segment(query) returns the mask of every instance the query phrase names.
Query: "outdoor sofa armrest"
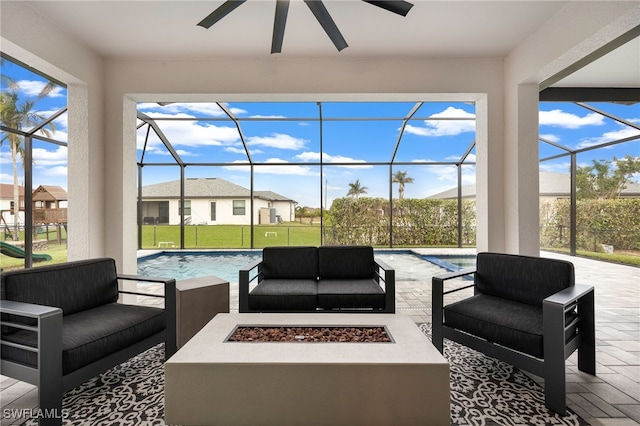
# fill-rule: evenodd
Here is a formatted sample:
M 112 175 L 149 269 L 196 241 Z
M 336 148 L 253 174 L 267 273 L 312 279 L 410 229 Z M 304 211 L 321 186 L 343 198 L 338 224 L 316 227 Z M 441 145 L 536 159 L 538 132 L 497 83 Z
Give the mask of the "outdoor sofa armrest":
M 385 262 L 381 260 L 374 260 L 376 267 L 376 271 L 378 279 L 383 281 L 385 286 L 385 312 L 395 313 L 395 270 L 389 265 Z M 384 274 L 380 274 L 380 270 L 381 268 Z
M 473 284 L 456 288 L 445 292 L 444 289 L 444 282 L 451 279 L 465 276 L 476 273 L 476 268 L 468 268 L 438 275 L 432 277 L 432 341 L 435 347 L 442 353 L 443 351 L 443 337 L 442 333 L 443 317 L 444 295 L 472 287 L 475 287 L 475 279 Z
M 542 304 L 543 314 L 543 330 L 545 338 L 544 353 L 545 361 L 555 354 L 559 359 L 558 351 L 553 352 L 554 347 L 565 347 L 565 357 L 579 347 L 578 354 L 578 365 L 580 370 L 595 374 L 595 335 L 594 286 L 577 284 L 566 288 L 544 299 Z
M 0 340 L 1 344 L 37 353 L 37 369 L 27 367 L 8 361 L 2 360 L 0 364 L 3 371 L 12 377 L 16 373 L 21 380 L 27 380 L 33 384 L 46 382 L 48 386 L 39 386 L 39 401 L 46 407 L 52 407 L 61 410 L 61 398 L 63 386 L 62 379 L 62 320 L 63 312 L 61 308 L 13 301 L 0 300 L 0 313 L 4 314 L 36 319 L 36 326 L 13 321 L 9 318 L 2 318 L 2 327 L 10 327 L 33 331 L 37 336 L 37 348 Z
M 167 336 L 165 345 L 165 358 L 167 359 L 177 351 L 177 324 L 176 326 L 177 317 L 176 279 L 172 278 L 150 277 L 125 274 L 117 274 L 116 278 L 120 280 L 147 282 L 160 283 L 164 283 L 164 295 L 156 295 L 147 293 L 135 292 L 121 290 L 117 291 L 122 294 L 129 294 L 165 298 L 164 307 L 166 314 L 166 328 Z
M 251 281 L 256 280 L 259 282 L 261 280 L 262 262 L 261 258 L 246 265 L 239 270 L 239 313 L 245 313 L 249 311 L 248 301 L 249 289 L 249 285 Z M 250 279 L 250 273 L 256 268 L 258 268 L 256 275 Z

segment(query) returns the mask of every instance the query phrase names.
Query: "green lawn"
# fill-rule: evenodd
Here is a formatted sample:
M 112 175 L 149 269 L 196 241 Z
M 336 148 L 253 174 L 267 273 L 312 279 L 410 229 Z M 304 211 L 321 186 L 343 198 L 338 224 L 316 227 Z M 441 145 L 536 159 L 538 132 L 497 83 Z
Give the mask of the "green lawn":
M 251 227 L 239 225 L 216 225 L 212 226 L 200 225 L 185 226 L 185 248 L 251 248 Z M 313 245 L 320 245 L 320 236 L 321 229 L 319 225 L 300 224 L 293 223 L 284 225 L 254 225 L 254 248 L 277 245 L 290 246 Z M 142 248 L 147 249 L 168 247 L 168 243 L 172 243 L 179 248 L 180 240 L 180 227 L 176 225 L 144 225 L 142 229 Z
M 66 242 L 59 244 L 50 241 L 48 250 L 39 250 L 35 252 L 39 254 L 44 253 L 51 255 L 53 260 L 38 262 L 33 262 L 34 267 L 52 264 L 62 263 L 67 261 L 67 249 Z M 24 258 L 15 258 L 4 255 L 0 255 L 0 267 L 3 270 L 7 270 L 24 268 Z M 11 241 L 5 241 L 10 244 L 11 244 Z

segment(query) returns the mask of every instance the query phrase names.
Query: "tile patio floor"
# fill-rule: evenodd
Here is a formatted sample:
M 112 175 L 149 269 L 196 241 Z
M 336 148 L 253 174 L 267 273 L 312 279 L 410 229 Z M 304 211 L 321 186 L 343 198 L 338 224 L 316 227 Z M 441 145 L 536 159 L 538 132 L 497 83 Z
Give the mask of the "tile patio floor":
M 569 407 L 590 424 L 596 426 L 640 426 L 640 268 L 631 267 L 545 252 L 541 256 L 568 260 L 574 263 L 576 271 L 576 283 L 595 285 L 596 299 L 597 376 L 591 376 L 577 370 L 575 353 L 568 361 L 567 394 Z M 416 323 L 431 322 L 431 277 L 426 277 L 421 281 L 397 281 L 396 288 L 397 313 L 409 315 Z M 2 409 L 34 408 L 37 403 L 37 390 L 30 385 L 0 375 L 0 398 Z M 237 285 L 231 285 L 230 310 L 237 313 L 238 299 Z M 441 249 L 415 249 L 419 254 L 448 254 Z M 2 418 L 1 425 L 11 425 L 11 420 Z M 454 255 L 461 250 L 451 250 Z M 542 379 L 533 377 L 537 382 Z M 471 254 L 475 251 L 463 251 Z

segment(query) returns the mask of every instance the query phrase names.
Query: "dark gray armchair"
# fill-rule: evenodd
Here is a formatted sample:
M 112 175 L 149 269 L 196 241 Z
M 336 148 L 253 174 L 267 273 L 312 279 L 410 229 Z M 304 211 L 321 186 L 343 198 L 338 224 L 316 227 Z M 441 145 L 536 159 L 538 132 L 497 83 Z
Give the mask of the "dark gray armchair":
M 108 258 L 100 258 L 66 263 L 3 273 L 1 278 L 0 307 L 2 329 L 0 366 L 2 374 L 38 386 L 40 424 L 62 424 L 62 397 L 64 392 L 159 343 L 165 342 L 165 358 L 171 356 L 176 350 L 175 279 L 151 278 L 117 274 L 115 260 Z M 142 293 L 119 291 L 118 280 L 131 280 L 164 283 L 164 308 L 123 304 L 118 302 L 120 293 L 137 294 Z
M 544 378 L 545 386 L 545 405 L 550 409 L 563 415 L 566 411 L 565 359 L 578 349 L 578 369 L 595 375 L 594 287 L 575 284 L 573 263 L 536 257 L 491 253 L 478 253 L 476 269 L 469 269 L 433 277 L 432 308 L 433 344 L 443 353 L 443 337 L 449 339 Z M 474 287 L 474 295 L 444 306 L 444 296 L 469 287 Z M 474 274 L 474 284 L 446 290 L 445 285 L 447 280 L 464 276 Z

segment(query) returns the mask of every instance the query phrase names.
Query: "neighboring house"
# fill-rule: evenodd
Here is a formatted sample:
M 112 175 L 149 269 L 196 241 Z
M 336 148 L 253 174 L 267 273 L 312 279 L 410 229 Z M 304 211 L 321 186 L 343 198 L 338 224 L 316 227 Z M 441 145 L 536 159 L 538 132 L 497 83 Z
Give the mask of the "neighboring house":
M 14 222 L 13 208 L 14 200 L 14 188 L 13 184 L 0 183 L 0 208 L 2 227 L 7 225 L 12 226 Z M 24 186 L 18 186 L 21 206 L 20 207 L 20 214 L 18 222 L 22 225 L 24 222 Z
M 185 203 L 185 224 L 238 224 L 249 225 L 251 221 L 250 211 L 251 207 L 250 190 L 220 178 L 188 178 L 184 180 Z M 180 180 L 142 186 L 142 212 L 143 224 L 166 224 L 175 225 L 180 223 Z M 254 191 L 253 208 L 253 218 L 254 224 L 272 224 L 282 221 L 289 222 L 295 220 L 295 201 L 271 191 Z
M 543 171 L 539 173 L 539 192 L 541 201 L 549 201 L 566 198 L 570 198 L 570 174 Z M 620 198 L 640 198 L 640 184 L 631 182 L 627 184 L 625 189 L 621 193 Z M 456 199 L 458 195 L 457 188 L 453 188 L 428 197 L 434 199 Z M 462 199 L 475 199 L 476 195 L 476 184 L 462 186 Z

